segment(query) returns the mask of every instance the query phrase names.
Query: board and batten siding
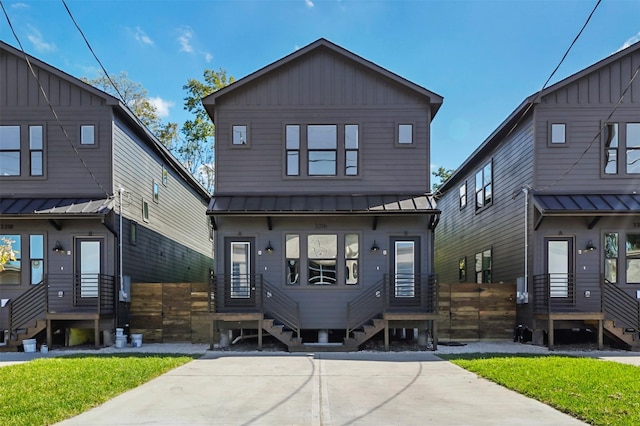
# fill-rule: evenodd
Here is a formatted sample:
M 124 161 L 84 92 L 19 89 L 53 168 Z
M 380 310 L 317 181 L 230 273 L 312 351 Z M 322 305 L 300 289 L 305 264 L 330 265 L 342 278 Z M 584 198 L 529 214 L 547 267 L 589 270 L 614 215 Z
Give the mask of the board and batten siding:
M 528 119 L 521 124 L 496 150 L 474 160 L 472 167 L 451 185 L 438 201 L 438 208 L 443 212 L 439 223 L 435 231 L 435 271 L 438 275 L 440 282 L 458 283 L 458 261 L 466 256 L 466 282 L 475 282 L 475 254 L 490 249 L 492 250 L 492 282 L 515 282 L 516 278 L 524 275 L 524 194 L 520 192 L 523 185 L 530 184 L 533 165 L 533 123 Z M 480 211 L 475 211 L 475 173 L 490 161 L 493 165 L 493 204 Z M 467 187 L 467 205 L 463 210 L 459 210 L 459 188 L 466 181 Z M 532 203 L 529 201 L 529 223 L 531 223 Z M 513 198 L 514 193 L 519 193 L 518 197 Z
M 210 240 L 209 221 L 206 212 L 208 200 L 188 185 L 184 181 L 177 173 L 120 121 L 116 119 L 114 123 L 114 186 L 117 190 L 121 186 L 127 191 L 123 197 L 123 215 L 126 220 L 126 230 L 130 231 L 130 221 L 137 221 L 138 241 L 136 245 L 127 244 L 127 251 L 130 256 L 125 256 L 125 274 L 131 275 L 133 281 L 138 277 L 143 277 L 149 282 L 156 280 L 164 282 L 179 281 L 184 282 L 195 273 L 202 279 L 206 279 L 208 270 L 211 266 L 212 241 Z M 149 221 L 145 222 L 142 216 L 143 199 L 149 205 Z M 159 202 L 153 201 L 153 184 L 155 180 L 159 187 Z M 163 164 L 169 173 L 167 187 L 162 184 L 162 174 Z M 130 232 L 124 232 L 124 242 L 130 243 Z

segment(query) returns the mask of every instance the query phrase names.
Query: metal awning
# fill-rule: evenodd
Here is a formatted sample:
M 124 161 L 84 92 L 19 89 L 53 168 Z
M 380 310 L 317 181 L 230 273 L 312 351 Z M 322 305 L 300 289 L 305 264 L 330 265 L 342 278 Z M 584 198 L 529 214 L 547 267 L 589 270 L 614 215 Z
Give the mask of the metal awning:
M 557 216 L 573 216 L 594 217 L 588 226 L 591 230 L 602 217 L 609 216 L 640 215 L 640 194 L 535 194 L 533 197 L 533 203 L 540 216 L 536 225 L 536 230 L 544 217 Z
M 432 228 L 436 225 L 440 212 L 436 207 L 436 202 L 430 194 L 393 194 L 391 195 L 217 195 L 212 198 L 208 207 L 207 214 L 211 216 L 265 216 L 269 218 L 273 216 L 330 215 L 349 215 L 372 216 L 431 215 Z
M 113 199 L 109 198 L 96 199 L 78 198 L 2 198 L 0 201 L 0 215 L 4 216 L 25 217 L 34 217 L 43 216 L 47 218 L 77 216 L 101 216 L 105 215 L 111 211 L 113 207 Z

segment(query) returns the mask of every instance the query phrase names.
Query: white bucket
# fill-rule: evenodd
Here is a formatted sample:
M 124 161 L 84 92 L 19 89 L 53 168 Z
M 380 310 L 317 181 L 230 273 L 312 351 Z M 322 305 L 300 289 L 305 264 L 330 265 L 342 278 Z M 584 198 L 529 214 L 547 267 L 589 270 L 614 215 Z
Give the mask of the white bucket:
M 24 352 L 36 352 L 36 339 L 24 339 L 23 342 Z
M 41 353 L 45 354 L 48 353 L 48 346 L 44 344 L 42 345 L 41 346 Z
M 115 346 L 120 349 L 125 347 L 127 342 L 127 337 L 123 335 L 117 335 L 116 337 L 116 341 Z
M 123 336 L 124 329 L 122 328 L 116 328 L 116 336 Z
M 132 343 L 132 347 L 141 347 L 142 345 L 142 334 L 131 334 Z
M 324 329 L 322 329 L 318 331 L 318 343 L 320 343 L 324 344 L 328 343 L 328 330 Z

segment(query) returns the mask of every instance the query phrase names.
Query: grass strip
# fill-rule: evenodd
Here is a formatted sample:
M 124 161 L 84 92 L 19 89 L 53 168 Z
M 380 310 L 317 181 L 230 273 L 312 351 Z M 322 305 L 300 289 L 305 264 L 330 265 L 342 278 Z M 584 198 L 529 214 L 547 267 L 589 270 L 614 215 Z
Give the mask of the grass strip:
M 594 425 L 623 426 L 640 424 L 640 367 L 591 358 L 559 356 L 485 354 L 465 354 L 441 356 L 455 364 L 494 382 L 527 396 L 535 399 L 566 413 Z
M 161 354 L 163 355 L 139 354 L 118 354 L 111 356 L 102 356 L 82 355 L 54 358 L 37 359 L 29 362 L 0 368 L 0 425 L 48 425 L 72 417 L 101 404 L 126 391 L 136 387 L 170 370 L 186 363 L 200 356 Z

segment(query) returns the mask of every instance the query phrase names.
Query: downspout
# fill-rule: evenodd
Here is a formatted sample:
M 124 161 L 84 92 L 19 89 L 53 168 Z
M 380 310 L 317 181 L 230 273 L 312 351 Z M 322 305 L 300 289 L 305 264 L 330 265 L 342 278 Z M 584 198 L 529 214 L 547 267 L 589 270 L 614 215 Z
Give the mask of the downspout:
M 521 189 L 524 193 L 525 198 L 524 207 L 524 295 L 525 303 L 528 303 L 528 195 L 531 188 L 527 184 Z

